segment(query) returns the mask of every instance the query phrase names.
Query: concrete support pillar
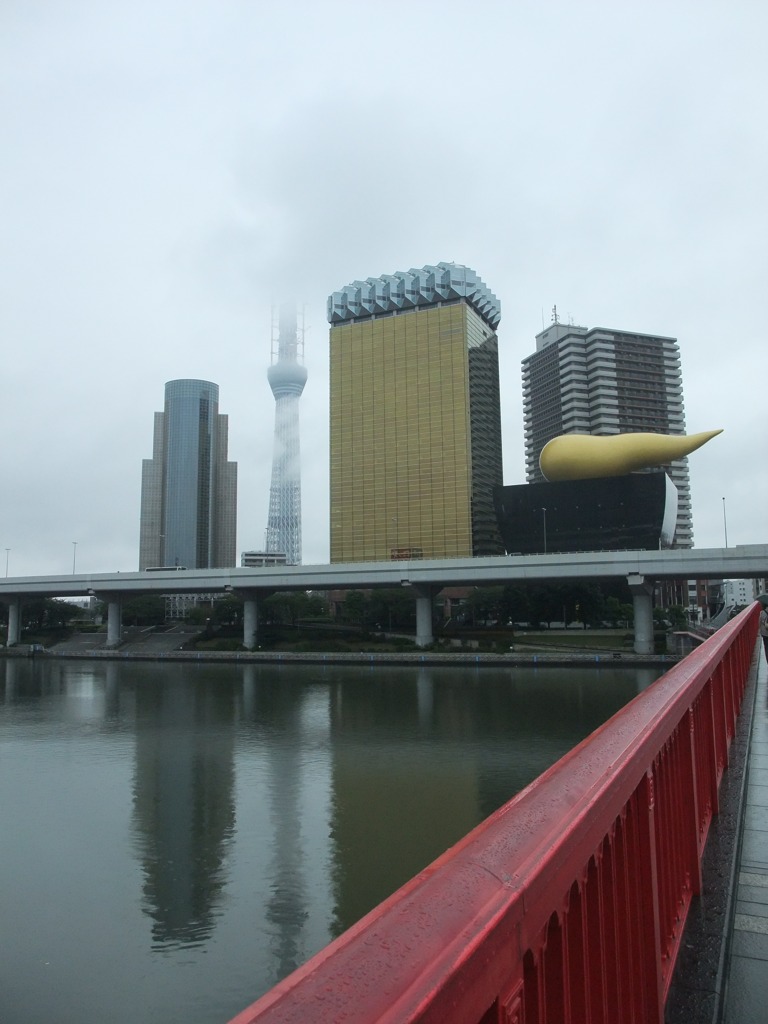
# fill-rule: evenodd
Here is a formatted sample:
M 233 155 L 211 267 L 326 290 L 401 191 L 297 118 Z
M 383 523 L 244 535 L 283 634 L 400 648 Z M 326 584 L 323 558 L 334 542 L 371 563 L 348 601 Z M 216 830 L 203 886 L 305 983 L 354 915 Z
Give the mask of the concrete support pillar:
M 18 597 L 11 597 L 8 602 L 8 617 L 7 646 L 10 647 L 19 643 L 21 632 L 21 599 Z
M 416 646 L 424 648 L 431 645 L 434 641 L 433 630 L 433 608 L 434 588 L 427 586 L 413 587 L 416 597 Z
M 248 650 L 254 650 L 257 646 L 258 622 L 258 603 L 256 593 L 249 593 L 244 595 L 243 614 L 243 646 Z
M 634 653 L 639 654 L 653 654 L 653 584 L 640 573 L 630 573 L 626 578 L 633 598 L 634 616 Z
M 110 594 L 112 595 L 104 595 L 103 599 L 108 603 L 107 639 L 106 648 L 116 648 L 120 644 L 122 632 L 121 599 L 119 595 Z

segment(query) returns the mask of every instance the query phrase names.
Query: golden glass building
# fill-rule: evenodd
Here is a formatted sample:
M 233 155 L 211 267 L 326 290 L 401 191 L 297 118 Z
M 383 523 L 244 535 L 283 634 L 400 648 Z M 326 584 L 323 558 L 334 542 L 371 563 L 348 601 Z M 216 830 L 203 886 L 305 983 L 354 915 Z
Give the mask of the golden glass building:
M 502 483 L 502 460 L 497 329 L 501 314 L 498 300 L 471 269 L 457 264 L 442 263 L 416 270 L 354 282 L 328 298 L 330 328 L 330 549 L 332 562 L 461 557 L 503 553 L 493 505 L 493 488 Z

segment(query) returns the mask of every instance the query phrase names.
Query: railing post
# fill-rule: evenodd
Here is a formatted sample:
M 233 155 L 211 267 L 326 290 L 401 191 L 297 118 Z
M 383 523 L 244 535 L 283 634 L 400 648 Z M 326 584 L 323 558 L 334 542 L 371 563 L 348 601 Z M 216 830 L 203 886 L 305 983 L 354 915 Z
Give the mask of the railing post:
M 629 843 L 630 860 L 629 867 L 635 884 L 631 886 L 636 903 L 634 908 L 638 930 L 639 956 L 631 968 L 635 973 L 639 1000 L 637 1020 L 653 1024 L 663 1024 L 664 1013 L 659 910 L 659 887 L 657 853 L 654 782 L 652 769 L 648 769 L 643 776 L 630 809 L 629 822 L 635 834 L 636 843 Z
M 607 1024 L 610 1006 L 619 1004 L 610 1002 L 608 994 L 610 987 L 610 977 L 607 957 L 605 920 L 604 881 L 603 874 L 605 861 L 601 851 L 590 862 L 584 887 L 584 910 L 585 918 L 584 941 L 586 995 L 588 1003 L 588 1019 L 591 1024 Z
M 612 843 L 613 877 L 609 895 L 612 901 L 612 921 L 615 939 L 615 970 L 617 994 L 617 1006 L 632 1008 L 632 1014 L 637 1002 L 636 989 L 638 983 L 632 972 L 639 956 L 637 945 L 637 927 L 634 918 L 631 883 L 632 859 L 630 852 L 630 824 L 631 808 L 625 805 L 625 811 L 618 823 Z
M 720 806 L 719 801 L 718 750 L 717 727 L 715 705 L 714 678 L 710 677 L 706 684 L 701 698 L 703 710 L 702 715 L 706 720 L 706 736 L 699 736 L 699 747 L 701 751 L 702 743 L 706 744 L 705 750 L 706 754 L 707 790 L 713 816 L 719 813 Z
M 563 925 L 558 914 L 554 913 L 551 917 L 547 929 L 545 944 L 541 954 L 540 969 L 543 976 L 543 987 L 544 993 L 543 1008 L 544 1012 L 543 1019 L 544 1024 L 559 1024 L 566 1020 L 565 1007 L 566 1006 Z
M 564 923 L 566 996 L 570 1020 L 592 1022 L 593 1018 L 589 1011 L 587 976 L 587 968 L 588 958 L 591 952 L 588 946 L 585 909 L 586 897 L 585 887 L 587 879 L 583 879 L 580 884 L 575 882 L 572 887 Z
M 725 688 L 723 678 L 723 668 L 721 664 L 716 667 L 712 677 L 713 695 L 713 701 L 715 717 L 717 748 L 717 784 L 719 785 L 728 762 L 728 750 L 730 741 L 727 718 L 727 704 L 725 696 Z
M 690 819 L 689 829 L 685 830 L 682 839 L 686 869 L 689 875 L 692 894 L 698 895 L 701 891 L 702 875 L 700 855 L 703 851 L 704 838 L 706 826 L 702 819 L 702 810 L 699 799 L 696 749 L 697 742 L 694 709 L 690 706 L 687 717 L 687 740 L 681 759 L 683 806 Z M 680 730 L 685 728 L 686 722 L 682 721 Z

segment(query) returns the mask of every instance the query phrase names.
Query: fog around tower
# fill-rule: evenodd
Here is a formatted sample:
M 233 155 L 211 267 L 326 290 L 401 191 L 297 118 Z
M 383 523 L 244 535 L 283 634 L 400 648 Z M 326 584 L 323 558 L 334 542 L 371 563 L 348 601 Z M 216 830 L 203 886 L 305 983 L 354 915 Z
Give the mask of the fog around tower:
M 5 4 L 0 19 L 4 157 L 0 169 L 3 367 L 0 379 L 5 444 L 0 455 L 0 556 L 6 547 L 11 575 L 71 572 L 75 547 L 78 573 L 136 569 L 142 460 L 151 456 L 153 420 L 167 380 L 198 377 L 219 384 L 219 411 L 229 417 L 229 458 L 238 463 L 238 551 L 264 547 L 276 406 L 269 384 L 271 309 L 288 294 L 304 309 L 307 383 L 300 401 L 303 564 L 328 560 L 328 295 L 351 281 L 447 260 L 471 266 L 501 301 L 499 340 L 505 484 L 525 482 L 520 360 L 531 353 L 555 303 L 564 322 L 673 336 L 680 342 L 687 432 L 724 428 L 722 434 L 689 458 L 695 546 L 722 547 L 726 512 L 728 545 L 766 542 L 761 512 L 768 494 L 768 462 L 764 452 L 766 347 L 759 305 L 768 276 L 766 198 L 768 147 L 763 126 L 768 74 L 763 54 L 768 8 L 756 2 L 533 3 L 390 2 L 383 13 L 347 3 L 139 0 L 130 6 L 68 0 L 58 4 Z

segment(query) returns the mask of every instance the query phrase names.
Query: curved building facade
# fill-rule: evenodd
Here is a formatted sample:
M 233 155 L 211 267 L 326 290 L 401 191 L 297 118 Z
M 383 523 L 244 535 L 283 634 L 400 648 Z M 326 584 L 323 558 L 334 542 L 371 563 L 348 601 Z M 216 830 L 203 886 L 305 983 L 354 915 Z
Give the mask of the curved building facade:
M 188 568 L 228 567 L 236 565 L 236 505 L 237 465 L 227 460 L 228 442 L 228 416 L 218 413 L 219 385 L 204 380 L 180 379 L 165 383 L 165 411 L 155 414 L 153 457 L 143 462 L 140 534 L 140 569 L 155 566 L 184 566 Z

